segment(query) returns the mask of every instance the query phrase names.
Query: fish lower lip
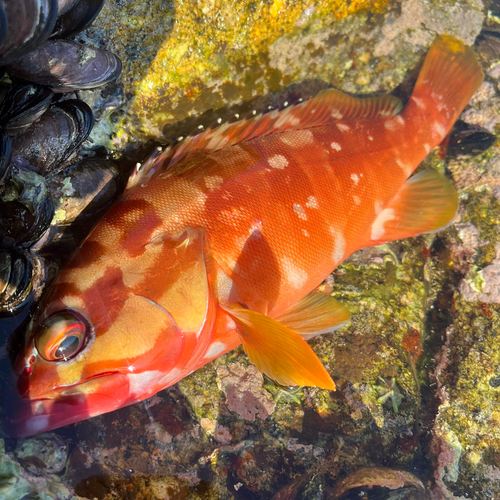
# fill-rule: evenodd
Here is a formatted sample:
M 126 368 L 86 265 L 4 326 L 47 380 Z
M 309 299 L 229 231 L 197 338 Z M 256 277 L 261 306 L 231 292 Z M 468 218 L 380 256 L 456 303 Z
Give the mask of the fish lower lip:
M 22 437 L 44 432 L 111 411 L 127 404 L 129 393 L 128 377 L 118 372 L 109 372 L 89 379 L 84 382 L 64 389 L 55 390 L 36 399 L 19 398 L 12 402 L 13 410 L 11 416 L 6 419 L 7 432 L 14 437 Z

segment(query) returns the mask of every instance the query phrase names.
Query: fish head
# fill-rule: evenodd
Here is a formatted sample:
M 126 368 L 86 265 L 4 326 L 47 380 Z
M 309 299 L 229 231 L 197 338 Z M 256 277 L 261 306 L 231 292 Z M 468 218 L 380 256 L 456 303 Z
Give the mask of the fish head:
M 81 262 L 94 262 L 87 253 L 92 245 L 83 245 L 70 260 L 43 298 L 24 338 L 24 344 L 17 356 L 14 367 L 17 378 L 17 391 L 21 398 L 14 416 L 10 420 L 12 434 L 22 436 L 45 431 L 117 409 L 147 398 L 188 374 L 193 364 L 204 352 L 211 339 L 216 309 L 206 264 L 204 235 L 192 229 L 176 237 L 159 238 L 149 242 L 142 256 L 116 264 L 116 254 L 102 257 L 93 277 L 89 277 L 89 267 Z

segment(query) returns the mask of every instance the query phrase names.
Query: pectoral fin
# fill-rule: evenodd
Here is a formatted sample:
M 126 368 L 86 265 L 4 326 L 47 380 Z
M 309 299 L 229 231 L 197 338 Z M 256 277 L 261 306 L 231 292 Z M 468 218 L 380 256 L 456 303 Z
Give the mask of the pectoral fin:
M 458 207 L 458 196 L 452 184 L 445 176 L 434 170 L 428 170 L 415 175 L 407 180 L 390 204 L 378 215 L 371 228 L 371 233 L 368 237 L 370 241 L 368 245 L 376 245 L 386 242 L 432 232 L 446 228 L 455 218 Z
M 326 389 L 335 390 L 335 384 L 312 349 L 299 334 L 281 323 L 260 313 L 237 306 L 233 306 L 226 309 L 237 325 L 243 346 L 251 362 L 261 371 L 283 385 L 315 386 Z
M 178 234 L 163 234 L 156 237 L 147 245 L 142 256 L 142 262 L 149 265 L 136 269 L 137 263 L 133 262 L 129 264 L 131 273 L 137 273 L 139 283 L 134 288 L 135 293 L 153 302 L 166 311 L 185 338 L 190 347 L 186 349 L 190 357 L 189 362 L 195 362 L 198 356 L 205 352 L 211 341 L 217 306 L 213 288 L 215 273 L 205 229 L 190 227 Z
M 328 333 L 345 325 L 350 320 L 350 313 L 346 308 L 332 297 L 318 291 L 314 291 L 300 301 L 285 313 L 276 318 L 281 323 L 308 339 L 318 335 Z

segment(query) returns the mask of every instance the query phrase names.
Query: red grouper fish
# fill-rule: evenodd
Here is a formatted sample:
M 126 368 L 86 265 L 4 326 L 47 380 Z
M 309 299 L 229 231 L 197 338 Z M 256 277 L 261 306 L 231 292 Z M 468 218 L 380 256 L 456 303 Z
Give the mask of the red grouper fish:
M 363 247 L 443 229 L 454 220 L 458 203 L 455 189 L 445 177 L 433 170 L 411 175 L 428 153 L 443 140 L 484 77 L 471 48 L 449 36 L 438 37 L 429 51 L 407 106 L 391 95 L 360 99 L 330 89 L 300 104 L 206 131 L 164 152 L 131 180 L 129 188 L 94 228 L 44 296 L 27 332 L 24 345 L 15 362 L 17 386 L 24 404 L 11 420 L 14 435 L 30 435 L 85 419 L 146 399 L 242 343 L 252 364 L 282 385 L 316 386 L 334 391 L 332 378 L 304 339 L 332 331 L 348 322 L 349 312 L 331 297 L 313 290 L 349 255 Z

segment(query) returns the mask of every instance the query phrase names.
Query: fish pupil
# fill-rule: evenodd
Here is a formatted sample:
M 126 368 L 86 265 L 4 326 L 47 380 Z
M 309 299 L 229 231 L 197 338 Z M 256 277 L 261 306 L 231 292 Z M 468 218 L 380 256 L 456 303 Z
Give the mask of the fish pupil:
M 54 354 L 56 358 L 61 359 L 70 357 L 78 348 L 80 343 L 80 339 L 77 335 L 72 335 L 67 337 L 61 342 L 59 346 L 56 350 Z

